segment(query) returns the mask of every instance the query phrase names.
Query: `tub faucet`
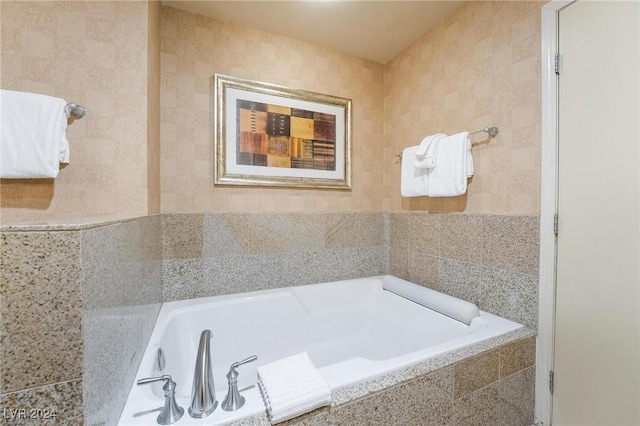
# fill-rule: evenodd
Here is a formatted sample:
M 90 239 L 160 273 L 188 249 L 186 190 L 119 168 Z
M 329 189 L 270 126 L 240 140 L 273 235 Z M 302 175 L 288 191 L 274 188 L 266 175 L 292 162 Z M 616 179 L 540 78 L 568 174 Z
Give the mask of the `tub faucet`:
M 191 402 L 188 411 L 191 417 L 198 418 L 204 418 L 211 414 L 216 408 L 218 404 L 215 394 L 215 390 L 211 360 L 210 340 L 212 336 L 211 330 L 203 330 L 201 334 L 198 349 L 191 395 Z

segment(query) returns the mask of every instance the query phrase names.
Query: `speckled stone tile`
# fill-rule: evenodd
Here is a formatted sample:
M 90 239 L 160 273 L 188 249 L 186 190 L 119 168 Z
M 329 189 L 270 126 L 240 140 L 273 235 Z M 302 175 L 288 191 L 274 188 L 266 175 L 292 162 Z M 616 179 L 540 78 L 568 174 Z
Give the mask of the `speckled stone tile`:
M 241 243 L 236 237 L 233 226 L 229 226 L 228 222 L 235 223 L 227 218 L 233 217 L 233 215 L 217 214 L 206 214 L 203 219 L 203 258 L 209 258 L 221 256 L 238 255 L 245 254 L 245 251 Z
M 72 380 L 16 392 L 0 395 L 0 409 L 4 414 L 2 424 L 14 426 L 31 425 L 35 424 L 48 426 L 69 425 L 84 425 L 82 390 L 83 386 L 81 380 Z M 10 410 L 25 410 L 25 416 L 30 414 L 41 415 L 38 419 L 24 418 L 18 415 L 12 416 Z M 44 413 L 55 414 L 55 417 L 45 418 Z M 31 410 L 43 410 L 35 412 Z
M 350 426 L 357 425 L 368 425 L 369 421 L 392 425 L 439 426 L 450 426 L 454 424 L 454 368 L 455 363 L 492 350 L 509 343 L 532 335 L 532 331 L 522 328 L 500 336 L 412 365 L 396 370 L 370 380 L 332 391 L 332 408 L 323 408 L 283 423 L 284 426 L 295 425 L 317 426 L 338 425 Z M 483 394 L 475 394 L 491 387 L 494 398 L 488 402 L 493 406 L 493 419 L 497 418 L 497 382 L 458 400 L 463 402 L 457 404 L 458 418 L 468 422 L 463 424 L 486 424 L 484 423 L 473 423 L 475 414 L 479 414 L 480 418 L 487 417 L 481 409 L 473 412 L 475 406 L 480 405 Z M 370 419 L 367 413 L 363 413 L 361 402 L 366 402 L 365 406 L 370 411 L 375 407 L 384 407 L 385 403 L 391 402 L 393 415 L 384 415 L 377 419 Z M 235 426 L 265 426 L 269 424 L 265 413 L 233 424 Z M 400 414 L 394 409 L 399 406 L 406 408 L 404 413 Z M 476 395 L 475 399 L 470 399 L 471 395 Z
M 470 263 L 480 263 L 482 251 L 482 216 L 478 215 L 456 214 L 450 214 L 446 215 L 441 215 L 441 235 L 440 256 L 444 258 L 453 259 Z
M 531 275 L 513 271 L 498 270 L 493 268 L 483 267 L 480 290 L 477 295 L 480 308 L 487 311 L 519 323 L 523 324 L 532 329 L 537 329 L 538 305 L 538 280 L 537 275 Z
M 483 265 L 499 269 L 516 271 L 537 276 L 539 265 L 539 216 L 507 216 L 487 215 L 482 217 L 482 231 L 483 235 L 482 260 Z
M 409 251 L 408 254 L 408 280 L 412 282 L 435 290 L 439 290 L 439 260 L 437 257 L 420 253 Z
M 441 214 L 417 213 L 409 214 L 407 233 L 408 235 L 408 250 L 424 254 L 435 256 L 440 256 L 440 240 L 441 232 L 440 228 L 441 218 Z
M 168 301 L 181 300 L 200 297 L 207 295 L 204 290 L 203 279 L 203 259 L 169 259 L 162 262 L 162 285 L 163 301 Z
M 386 273 L 387 255 L 387 248 L 381 247 L 366 247 L 312 252 L 230 256 L 217 257 L 204 260 L 201 296 L 211 296 L 246 292 L 267 289 L 335 281 L 354 278 L 380 275 Z
M 94 228 L 82 231 L 82 265 L 84 277 L 83 290 L 83 308 L 85 312 L 100 309 L 124 305 L 123 292 L 126 277 L 132 272 L 133 261 L 125 257 L 119 248 L 125 244 L 119 240 L 120 233 L 118 229 L 118 223 L 106 226 Z M 128 273 L 120 273 L 125 270 Z
M 409 280 L 408 257 L 408 252 L 407 250 L 391 246 L 389 249 L 389 266 L 388 273 L 397 277 L 407 280 Z
M 453 367 L 445 367 L 434 372 L 420 377 L 404 386 L 407 388 L 406 396 L 409 406 L 414 405 L 416 415 L 411 417 L 422 420 L 421 424 L 438 424 L 438 421 L 444 421 L 449 419 L 452 415 L 452 405 L 454 394 L 454 371 Z
M 242 213 L 238 214 L 220 214 L 221 223 L 218 228 L 224 227 L 223 241 L 231 241 L 232 254 L 273 254 L 285 252 L 303 252 L 323 249 L 325 244 L 325 227 L 326 215 L 318 213 L 303 214 L 289 213 L 273 213 L 257 214 Z M 207 235 L 207 255 L 224 255 L 224 247 L 214 240 L 215 236 Z
M 499 421 L 499 410 L 498 383 L 494 383 L 454 401 L 454 417 L 453 426 L 459 426 L 497 425 Z
M 487 353 L 482 354 L 457 363 L 454 367 L 455 381 L 455 392 L 454 397 L 457 399 L 499 380 L 499 350 L 494 350 Z
M 354 384 L 354 385 L 332 391 L 332 404 L 339 405 L 367 395 L 394 385 L 437 370 L 473 356 L 489 351 L 511 342 L 527 337 L 532 336 L 533 332 L 528 329 L 523 327 L 500 336 L 443 354 L 429 359 L 382 375 L 370 380 Z
M 499 400 L 500 426 L 531 426 L 534 420 L 535 398 L 535 366 L 531 366 L 500 381 L 499 384 Z
M 439 266 L 439 274 L 438 281 L 440 291 L 455 297 L 477 304 L 479 300 L 483 276 L 483 270 L 480 265 L 461 262 L 453 260 L 440 259 Z
M 65 232 L 13 232 L 0 234 L 0 279 L 1 345 L 2 373 L 0 394 L 47 384 L 80 378 L 82 374 L 82 265 L 80 232 L 75 231 Z
M 162 239 L 163 259 L 181 259 L 198 258 L 202 257 L 203 249 L 203 215 L 199 214 L 164 214 L 162 217 Z
M 136 305 L 122 308 L 116 308 L 106 311 L 100 325 L 104 336 L 102 341 L 94 343 L 100 347 L 96 357 L 85 362 L 83 382 L 84 386 L 83 398 L 86 408 L 86 418 L 87 424 L 116 424 L 124 405 L 152 330 L 153 324 L 144 320 L 145 311 Z
M 389 219 L 390 223 L 389 227 L 390 239 L 390 246 L 393 247 L 403 249 L 408 249 L 409 241 L 409 219 L 410 215 L 405 213 L 389 213 Z
M 381 246 L 384 242 L 383 234 L 384 230 L 384 219 L 381 213 L 359 212 L 354 213 L 330 213 L 326 215 L 325 242 L 325 247 L 329 249 L 359 247 Z
M 534 365 L 536 357 L 536 339 L 534 335 L 525 339 L 518 340 L 504 346 L 500 350 L 500 377 L 504 378 L 523 369 Z
M 87 424 L 116 424 L 157 317 L 163 297 L 162 292 L 162 241 L 161 220 L 157 215 L 132 221 L 83 230 L 83 268 L 85 272 L 84 293 L 84 349 L 83 378 L 84 382 L 83 397 L 86 408 Z

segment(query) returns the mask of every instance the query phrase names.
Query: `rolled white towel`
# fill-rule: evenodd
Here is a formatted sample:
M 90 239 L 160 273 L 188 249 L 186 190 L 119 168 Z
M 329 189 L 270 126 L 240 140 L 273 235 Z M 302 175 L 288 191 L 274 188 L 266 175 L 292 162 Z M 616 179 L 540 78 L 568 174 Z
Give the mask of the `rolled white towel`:
M 320 407 L 331 404 L 331 392 L 327 384 L 313 364 L 306 352 L 295 355 L 258 367 L 257 366 L 258 382 L 272 425 L 306 413 Z

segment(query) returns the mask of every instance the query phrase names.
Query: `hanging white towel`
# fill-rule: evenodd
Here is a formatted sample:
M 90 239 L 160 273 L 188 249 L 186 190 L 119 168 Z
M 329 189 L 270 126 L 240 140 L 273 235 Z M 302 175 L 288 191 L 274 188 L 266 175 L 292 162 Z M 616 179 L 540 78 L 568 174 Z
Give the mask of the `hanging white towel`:
M 65 100 L 44 95 L 6 90 L 0 90 L 0 178 L 56 178 L 59 172 L 59 163 L 69 163 L 69 145 L 66 137 L 67 121 L 69 114 L 69 109 Z
M 473 176 L 475 172 L 474 161 L 472 153 L 472 144 L 467 134 L 467 177 L 471 177 Z
M 401 195 L 404 197 L 415 197 L 428 195 L 427 192 L 427 183 L 426 176 L 429 170 L 430 169 L 416 168 L 414 164 L 415 153 L 419 146 L 413 146 L 403 150 L 401 170 Z
M 439 143 L 438 155 L 435 167 L 427 170 L 427 195 L 431 197 L 449 197 L 463 195 L 467 190 L 469 145 L 468 132 L 463 132 L 458 134 L 441 139 Z
M 437 156 L 439 141 L 448 135 L 442 133 L 437 133 L 423 138 L 415 154 L 414 166 L 417 168 L 434 168 Z
M 258 385 L 262 394 L 272 425 L 306 413 L 320 407 L 331 404 L 331 392 L 328 386 L 309 358 L 308 354 L 304 352 L 257 368 L 258 380 Z

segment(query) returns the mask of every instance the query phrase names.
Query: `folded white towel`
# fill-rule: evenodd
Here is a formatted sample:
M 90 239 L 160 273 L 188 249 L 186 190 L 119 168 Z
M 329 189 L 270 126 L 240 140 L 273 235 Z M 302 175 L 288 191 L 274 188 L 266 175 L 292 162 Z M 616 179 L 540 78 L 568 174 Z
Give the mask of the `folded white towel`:
M 320 407 L 331 404 L 331 392 L 327 384 L 314 366 L 306 352 L 257 367 L 258 382 L 272 425 L 306 413 Z
M 448 135 L 442 133 L 438 133 L 426 137 L 422 140 L 415 154 L 414 166 L 417 168 L 432 168 L 435 166 L 439 143 L 439 141 Z
M 56 178 L 59 172 L 59 163 L 69 163 L 69 146 L 66 138 L 67 120 L 69 113 L 69 109 L 65 100 L 44 95 L 4 90 L 0 90 L 0 178 Z
M 431 169 L 427 169 L 427 195 L 431 197 L 445 197 L 458 196 L 464 194 L 467 189 L 468 167 L 469 145 L 468 132 L 464 132 L 447 137 L 440 140 L 437 159 L 435 167 Z
M 426 176 L 430 169 L 416 168 L 414 164 L 415 153 L 419 146 L 413 146 L 403 150 L 401 170 L 401 195 L 404 197 L 415 197 L 428 195 L 427 192 L 427 183 Z

